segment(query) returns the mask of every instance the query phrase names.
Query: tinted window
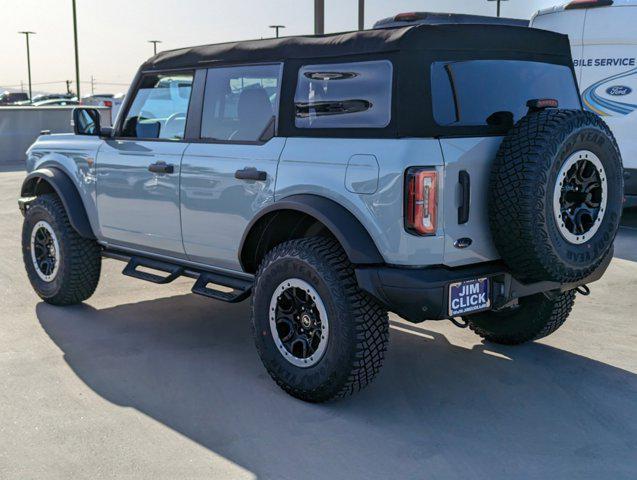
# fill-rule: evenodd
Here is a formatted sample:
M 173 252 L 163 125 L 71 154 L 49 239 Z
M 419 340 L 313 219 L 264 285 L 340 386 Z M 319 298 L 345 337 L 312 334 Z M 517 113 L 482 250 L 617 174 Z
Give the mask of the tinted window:
M 434 118 L 440 126 L 479 126 L 484 125 L 507 126 L 523 117 L 528 110 L 526 106 L 527 101 L 533 99 L 548 98 L 558 100 L 560 108 L 571 109 L 580 109 L 579 96 L 571 68 L 565 66 L 528 61 L 476 60 L 477 61 L 437 62 L 432 65 L 432 83 Z
M 201 138 L 216 140 L 245 142 L 257 141 L 273 134 L 277 112 L 281 65 L 259 65 L 209 69 L 207 75 L 201 131 Z
M 185 128 L 187 112 L 192 88 L 193 73 L 181 73 L 168 75 L 149 75 L 142 78 L 140 86 L 124 121 L 122 136 L 136 138 L 156 138 L 178 140 L 183 138 Z
M 314 65 L 303 66 L 299 71 L 298 82 L 295 97 L 295 123 L 297 128 L 382 128 L 387 126 L 391 121 L 392 69 L 391 62 L 384 60 L 363 62 Z

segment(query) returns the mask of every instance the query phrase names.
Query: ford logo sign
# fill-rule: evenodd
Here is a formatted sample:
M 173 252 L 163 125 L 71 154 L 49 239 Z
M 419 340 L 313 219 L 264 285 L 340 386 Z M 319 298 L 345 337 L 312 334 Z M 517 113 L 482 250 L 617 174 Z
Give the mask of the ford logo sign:
M 626 86 L 612 86 L 606 89 L 606 93 L 613 96 L 624 96 L 629 94 L 633 91 L 630 87 Z

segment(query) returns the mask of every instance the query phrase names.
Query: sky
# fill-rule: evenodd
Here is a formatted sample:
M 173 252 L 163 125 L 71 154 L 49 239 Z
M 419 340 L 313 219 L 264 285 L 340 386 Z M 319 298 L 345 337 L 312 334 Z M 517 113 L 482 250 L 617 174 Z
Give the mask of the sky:
M 313 34 L 313 0 L 76 0 L 77 4 L 80 68 L 82 94 L 91 92 L 90 79 L 94 79 L 96 93 L 116 93 L 125 91 L 139 65 L 153 54 L 151 39 L 161 39 L 159 50 L 196 45 L 274 36 L 268 26 L 274 24 L 287 25 L 282 35 Z M 25 37 L 16 32 L 27 30 L 36 31 L 30 41 L 33 91 L 65 92 L 64 80 L 75 80 L 71 0 L 0 0 L 1 23 L 0 36 L 0 92 L 27 82 L 27 69 Z M 366 0 L 366 27 L 370 28 L 376 20 L 402 12 L 423 11 L 495 15 L 496 4 L 485 0 Z M 326 9 L 325 28 L 327 33 L 352 30 L 357 27 L 357 0 L 325 0 Z M 560 4 L 564 0 L 509 0 L 502 3 L 502 16 L 529 19 L 538 9 Z

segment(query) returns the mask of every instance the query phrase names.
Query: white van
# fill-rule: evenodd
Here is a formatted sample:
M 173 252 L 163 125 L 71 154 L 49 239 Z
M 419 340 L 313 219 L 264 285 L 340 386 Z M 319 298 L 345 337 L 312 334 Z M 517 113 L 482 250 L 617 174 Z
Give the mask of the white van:
M 637 206 L 637 28 L 637 0 L 576 0 L 564 5 L 539 11 L 531 20 L 531 27 L 559 32 L 569 35 L 575 67 L 585 108 L 602 116 L 617 138 L 628 177 L 625 185 L 626 201 L 625 206 Z

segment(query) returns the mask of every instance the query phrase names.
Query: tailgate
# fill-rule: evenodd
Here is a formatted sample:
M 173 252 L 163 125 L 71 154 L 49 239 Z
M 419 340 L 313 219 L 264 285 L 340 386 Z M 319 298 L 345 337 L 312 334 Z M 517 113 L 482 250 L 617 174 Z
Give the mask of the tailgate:
M 486 138 L 453 138 L 440 140 L 445 165 L 443 186 L 444 205 L 443 220 L 445 241 L 444 256 L 444 265 L 457 266 L 499 259 L 490 232 L 488 214 L 489 178 L 492 164 L 503 137 L 488 137 Z M 469 213 L 467 223 L 459 223 L 459 211 L 462 201 L 462 189 L 460 177 L 462 171 L 467 172 L 469 181 Z M 460 249 L 456 242 L 461 239 L 470 239 L 470 245 Z

